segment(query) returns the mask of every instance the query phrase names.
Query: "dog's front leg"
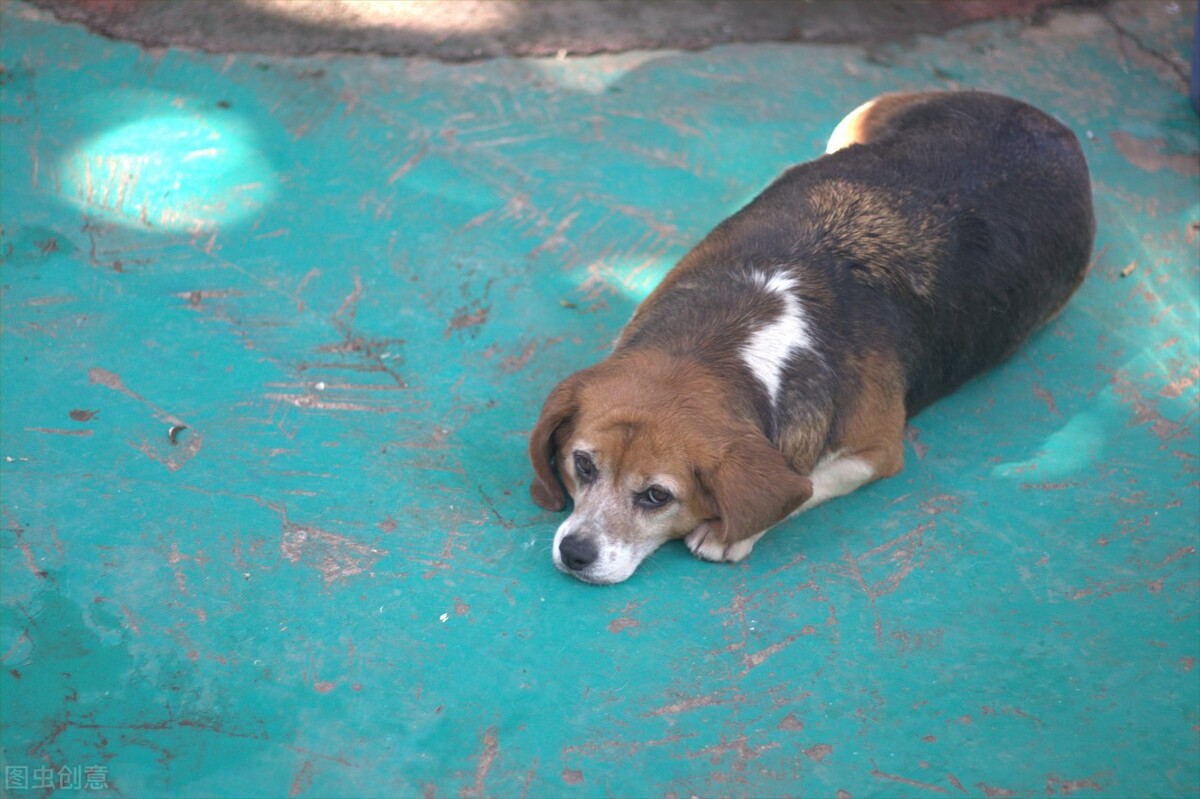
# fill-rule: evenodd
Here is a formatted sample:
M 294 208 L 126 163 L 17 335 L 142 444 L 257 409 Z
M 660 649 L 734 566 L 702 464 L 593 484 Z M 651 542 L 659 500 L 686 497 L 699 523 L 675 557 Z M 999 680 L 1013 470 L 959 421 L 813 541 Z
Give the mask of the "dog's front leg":
M 825 455 L 812 470 L 813 495 L 793 515 L 810 509 L 825 501 L 845 495 L 870 482 L 895 475 L 903 466 L 903 445 L 898 441 L 857 452 L 842 451 Z

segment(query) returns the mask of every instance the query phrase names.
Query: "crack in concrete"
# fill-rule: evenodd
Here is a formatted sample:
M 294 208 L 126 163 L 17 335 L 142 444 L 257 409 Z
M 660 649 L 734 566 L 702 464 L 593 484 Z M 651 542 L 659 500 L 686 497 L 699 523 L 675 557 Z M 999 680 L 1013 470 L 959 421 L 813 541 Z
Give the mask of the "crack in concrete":
M 1189 76 L 1184 68 L 1172 57 L 1157 50 L 1145 43 L 1140 36 L 1116 20 L 1108 7 L 1101 10 L 1100 15 L 1117 35 L 1124 56 L 1124 41 L 1129 40 L 1145 55 L 1165 65 L 1178 79 L 1185 90 L 1189 84 Z

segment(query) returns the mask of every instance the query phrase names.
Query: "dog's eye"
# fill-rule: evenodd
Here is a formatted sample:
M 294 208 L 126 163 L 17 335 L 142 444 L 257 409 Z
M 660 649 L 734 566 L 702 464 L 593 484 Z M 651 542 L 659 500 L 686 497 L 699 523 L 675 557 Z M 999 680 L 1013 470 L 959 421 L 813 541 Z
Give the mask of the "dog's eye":
M 575 471 L 579 480 L 585 483 L 591 483 L 596 477 L 596 468 L 594 463 L 590 457 L 586 454 L 581 452 L 574 452 L 574 459 Z
M 638 505 L 644 508 L 651 509 L 661 507 L 671 501 L 673 498 L 670 492 L 658 486 L 651 486 L 650 488 L 636 495 L 635 500 Z

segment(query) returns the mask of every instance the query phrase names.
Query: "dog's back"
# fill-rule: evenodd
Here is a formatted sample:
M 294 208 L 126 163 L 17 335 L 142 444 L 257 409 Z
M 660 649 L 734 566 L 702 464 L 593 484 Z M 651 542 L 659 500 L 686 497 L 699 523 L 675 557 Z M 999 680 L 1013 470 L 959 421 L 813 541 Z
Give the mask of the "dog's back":
M 858 171 L 866 183 L 901 201 L 911 225 L 930 231 L 948 250 L 942 267 L 930 275 L 922 258 L 892 262 L 915 285 L 928 278 L 931 287 L 928 296 L 906 297 L 909 322 L 916 334 L 910 339 L 907 407 L 910 414 L 1006 357 L 1038 326 L 1056 314 L 1085 277 L 1095 230 L 1088 168 L 1076 137 L 1068 128 L 1036 108 L 1009 98 L 978 92 L 902 95 L 890 104 L 886 96 L 865 112 L 863 145 L 838 151 L 812 164 L 817 174 L 838 175 Z
M 977 92 L 886 95 L 852 113 L 835 134 L 830 155 L 788 170 L 752 202 L 718 227 L 682 261 L 642 307 L 622 337 L 622 346 L 667 339 L 697 342 L 701 330 L 721 329 L 714 314 L 736 321 L 752 315 L 739 301 L 730 277 L 740 269 L 787 269 L 795 278 L 811 329 L 824 348 L 853 353 L 885 351 L 903 364 L 906 412 L 910 415 L 1010 354 L 1034 329 L 1054 315 L 1084 278 L 1094 233 L 1090 181 L 1079 143 L 1069 129 L 1036 108 L 1009 98 Z M 708 288 L 682 295 L 673 290 L 684 283 Z M 718 358 L 730 349 L 715 341 L 710 356 Z M 697 329 L 689 333 L 688 316 Z

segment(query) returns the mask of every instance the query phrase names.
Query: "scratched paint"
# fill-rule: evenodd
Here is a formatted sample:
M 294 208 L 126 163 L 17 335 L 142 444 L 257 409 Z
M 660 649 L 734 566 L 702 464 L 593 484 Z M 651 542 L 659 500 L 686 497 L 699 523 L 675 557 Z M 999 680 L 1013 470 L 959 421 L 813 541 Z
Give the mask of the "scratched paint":
M 994 22 L 867 54 L 857 48 L 761 45 L 551 61 L 507 60 L 458 66 L 392 58 L 295 59 L 154 52 L 91 36 L 12 1 L 3 6 L 0 175 L 0 477 L 2 738 L 5 766 L 102 766 L 121 795 L 353 796 L 869 796 L 1196 795 L 1200 761 L 1197 520 L 1200 512 L 1196 121 L 1163 53 L 1185 54 L 1189 24 L 1164 12 L 1146 15 L 1123 35 L 1096 14 L 1057 16 L 1041 28 Z M 528 502 L 525 440 L 537 406 L 557 379 L 600 356 L 639 300 L 679 255 L 789 163 L 817 155 L 841 115 L 880 91 L 960 85 L 1006 91 L 1053 111 L 1079 132 L 1095 176 L 1099 232 L 1093 272 L 1073 303 L 1009 363 L 914 420 L 903 474 L 787 523 L 738 566 L 705 565 L 667 546 L 626 583 L 598 590 L 555 573 L 547 553 L 556 519 Z

